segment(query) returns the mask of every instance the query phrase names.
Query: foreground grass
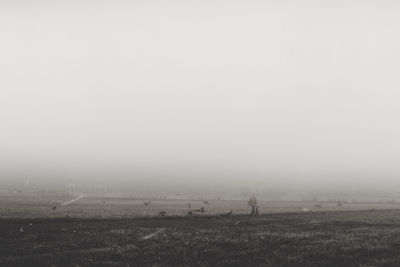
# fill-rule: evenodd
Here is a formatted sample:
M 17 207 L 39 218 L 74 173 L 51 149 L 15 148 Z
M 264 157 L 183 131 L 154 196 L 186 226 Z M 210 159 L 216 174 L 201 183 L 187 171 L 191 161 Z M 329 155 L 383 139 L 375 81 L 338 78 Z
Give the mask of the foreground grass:
M 103 220 L 95 219 L 0 219 L 0 266 L 218 266 L 400 266 L 400 210 L 370 210 L 368 211 L 349 211 L 277 214 L 264 215 L 257 218 L 252 218 L 243 215 L 226 218 L 218 217 L 176 217 Z

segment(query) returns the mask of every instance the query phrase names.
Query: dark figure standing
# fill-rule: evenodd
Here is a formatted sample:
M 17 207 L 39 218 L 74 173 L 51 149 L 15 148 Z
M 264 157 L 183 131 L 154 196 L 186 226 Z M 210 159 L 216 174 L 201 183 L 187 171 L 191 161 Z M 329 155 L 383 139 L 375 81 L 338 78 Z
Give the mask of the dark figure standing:
M 257 202 L 256 196 L 255 198 L 254 196 L 249 199 L 248 206 L 252 207 L 251 208 L 251 211 L 250 216 L 253 217 L 259 216 L 259 212 Z

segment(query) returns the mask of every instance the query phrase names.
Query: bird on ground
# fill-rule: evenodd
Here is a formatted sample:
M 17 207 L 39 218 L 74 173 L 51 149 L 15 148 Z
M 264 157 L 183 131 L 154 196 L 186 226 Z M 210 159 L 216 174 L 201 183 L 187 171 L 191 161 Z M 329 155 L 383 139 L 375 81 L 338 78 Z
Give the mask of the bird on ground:
M 195 212 L 199 212 L 204 213 L 205 211 L 204 207 L 199 208 L 201 209 L 192 210 Z
M 232 215 L 233 211 L 231 210 L 227 213 L 219 215 L 223 217 L 228 217 Z

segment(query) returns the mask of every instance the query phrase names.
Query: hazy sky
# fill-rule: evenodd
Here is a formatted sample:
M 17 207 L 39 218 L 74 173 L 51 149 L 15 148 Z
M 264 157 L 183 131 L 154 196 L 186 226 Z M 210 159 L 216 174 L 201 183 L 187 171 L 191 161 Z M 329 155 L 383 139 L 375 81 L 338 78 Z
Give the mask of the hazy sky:
M 21 177 L 61 179 L 130 179 L 134 181 L 202 181 L 226 183 L 249 183 L 262 181 L 265 185 L 292 183 L 302 185 L 313 183 L 324 184 L 393 184 L 400 178 L 400 7 L 397 1 L 247 1 L 191 0 L 152 1 L 0 1 L 0 179 Z

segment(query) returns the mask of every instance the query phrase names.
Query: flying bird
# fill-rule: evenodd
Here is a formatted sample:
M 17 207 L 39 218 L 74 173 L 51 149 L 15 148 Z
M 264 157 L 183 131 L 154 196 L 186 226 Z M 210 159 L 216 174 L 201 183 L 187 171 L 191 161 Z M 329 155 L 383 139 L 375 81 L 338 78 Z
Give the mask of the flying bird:
M 152 201 L 143 201 L 144 205 L 145 206 L 149 206 Z

